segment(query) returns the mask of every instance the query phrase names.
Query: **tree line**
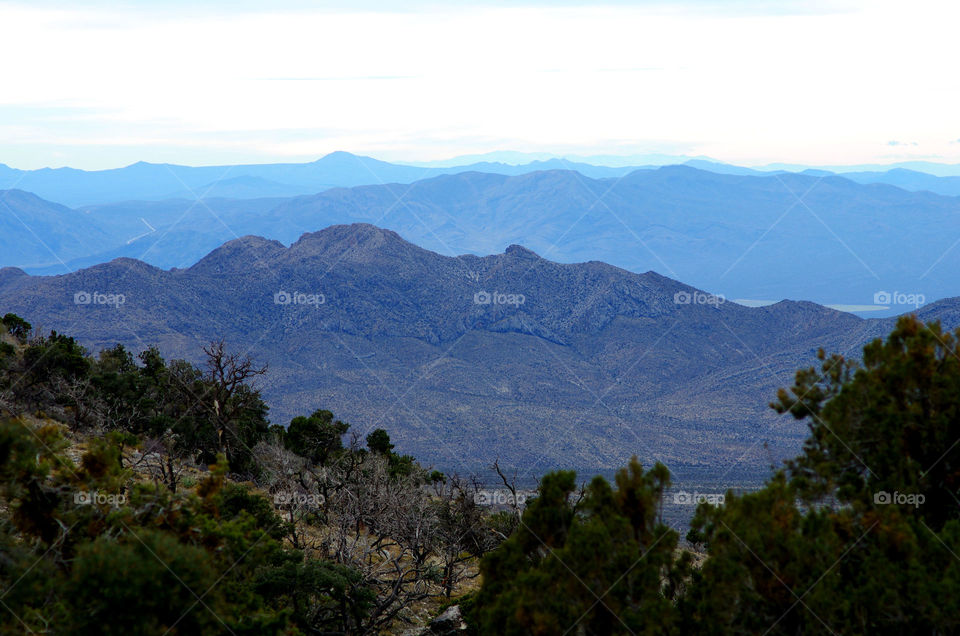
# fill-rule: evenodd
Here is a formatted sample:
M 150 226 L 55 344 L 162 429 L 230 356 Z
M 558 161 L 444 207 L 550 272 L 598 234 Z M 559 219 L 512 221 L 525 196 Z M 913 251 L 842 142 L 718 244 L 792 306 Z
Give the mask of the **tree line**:
M 645 469 L 635 458 L 610 481 L 599 477 L 580 485 L 573 471 L 548 473 L 526 507 L 493 512 L 475 504 L 476 482 L 426 469 L 410 457 L 396 453 L 386 431 L 376 430 L 362 439 L 332 413 L 321 409 L 280 426 L 271 425 L 253 381 L 266 370 L 214 343 L 205 349 L 206 365 L 164 360 L 152 348 L 135 357 L 119 346 L 91 358 L 70 338 L 54 333 L 39 338 L 19 317 L 7 315 L 0 351 L 0 553 L 0 626 L 9 631 L 85 633 L 383 633 L 415 620 L 414 609 L 431 598 L 459 603 L 468 634 L 960 634 L 960 389 L 960 335 L 910 317 L 901 318 L 892 333 L 867 345 L 858 361 L 819 351 L 819 366 L 798 371 L 792 386 L 779 391 L 771 408 L 808 426 L 809 435 L 801 451 L 753 493 L 727 493 L 721 506 L 701 503 L 685 536 L 664 524 L 661 507 L 671 474 L 661 463 Z M 66 438 L 89 430 L 81 457 L 68 457 Z M 124 501 L 77 503 L 77 492 L 123 495 Z M 467 577 L 478 577 L 468 594 L 462 585 Z

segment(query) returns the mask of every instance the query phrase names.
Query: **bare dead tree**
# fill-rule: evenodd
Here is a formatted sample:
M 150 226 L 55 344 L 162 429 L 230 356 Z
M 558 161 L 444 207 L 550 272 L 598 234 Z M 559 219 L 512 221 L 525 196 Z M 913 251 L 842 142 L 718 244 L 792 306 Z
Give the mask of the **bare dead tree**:
M 374 454 L 350 453 L 358 463 L 342 465 L 338 468 L 352 471 L 348 480 L 343 474 L 332 478 L 342 480 L 341 487 L 332 491 L 331 518 L 327 530 L 327 558 L 349 566 L 361 573 L 361 584 L 375 590 L 377 597 L 370 613 L 361 626 L 361 633 L 379 633 L 395 620 L 408 621 L 405 611 L 417 602 L 439 595 L 440 569 L 428 562 L 436 544 L 436 520 L 422 476 L 412 475 L 396 477 L 390 475 L 387 458 Z
M 448 599 L 461 581 L 478 576 L 479 572 L 468 573 L 468 565 L 494 548 L 505 538 L 498 535 L 486 522 L 484 512 L 475 498 L 480 486 L 477 480 L 467 481 L 454 474 L 445 480 L 434 499 L 438 520 L 436 531 L 437 553 L 442 565 L 442 589 Z
M 288 450 L 278 443 L 270 442 L 260 442 L 252 449 L 254 457 L 261 470 L 260 484 L 266 488 L 273 498 L 274 505 L 288 522 L 290 541 L 294 548 L 301 549 L 316 546 L 311 543 L 306 527 L 306 520 L 322 512 L 323 498 L 319 493 L 316 481 L 311 473 L 308 460 Z
M 186 459 L 177 444 L 177 435 L 168 429 L 160 438 L 149 438 L 144 441 L 142 458 L 145 462 L 149 472 L 155 480 L 164 484 L 172 494 L 176 492 L 187 464 Z
M 260 470 L 260 484 L 273 495 L 281 516 L 292 527 L 289 541 L 309 558 L 325 559 L 347 566 L 360 574 L 360 579 L 351 585 L 375 591 L 375 599 L 367 616 L 358 624 L 356 633 L 375 634 L 394 627 L 396 623 L 416 620 L 409 608 L 426 599 L 453 595 L 465 579 L 477 576 L 475 560 L 505 539 L 487 523 L 488 516 L 474 497 L 479 485 L 454 475 L 441 482 L 431 482 L 428 472 L 418 466 L 408 474 L 391 474 L 389 457 L 364 451 L 359 436 L 353 435 L 347 446 L 319 467 L 285 448 L 279 440 L 258 443 L 252 451 Z
M 250 379 L 266 374 L 268 365 L 256 366 L 249 356 L 232 353 L 227 353 L 225 342 L 221 339 L 203 347 L 206 358 L 206 378 L 210 384 L 206 405 L 213 418 L 218 438 L 219 451 L 223 453 L 229 458 L 231 454 L 231 438 L 237 439 L 236 432 L 231 429 L 231 423 L 248 405 L 239 403 L 234 399 Z
M 94 428 L 103 430 L 106 422 L 100 415 L 103 407 L 99 400 L 93 398 L 91 388 L 91 382 L 89 378 L 67 378 L 57 375 L 52 378 L 52 389 L 60 398 L 65 400 L 72 414 L 71 429 L 75 431 L 87 428 Z
M 521 500 L 518 496 L 517 477 L 517 473 L 516 468 L 508 479 L 508 477 L 501 468 L 499 464 L 499 457 L 493 462 L 492 467 L 506 488 L 511 493 L 510 501 L 508 502 L 518 519 L 522 517 L 522 509 Z

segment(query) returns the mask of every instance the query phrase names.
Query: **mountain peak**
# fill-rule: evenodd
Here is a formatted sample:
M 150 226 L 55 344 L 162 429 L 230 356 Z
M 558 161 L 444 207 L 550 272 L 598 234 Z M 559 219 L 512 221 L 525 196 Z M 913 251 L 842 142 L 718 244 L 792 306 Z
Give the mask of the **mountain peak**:
M 379 244 L 389 241 L 405 242 L 396 232 L 367 223 L 360 223 L 332 225 L 319 231 L 306 233 L 293 245 L 320 240 L 327 242 L 334 242 L 347 240 L 356 241 L 373 241 Z
M 529 249 L 516 244 L 511 244 L 506 249 L 504 253 L 506 255 L 518 258 L 531 259 L 539 259 L 540 257 L 536 253 Z
M 299 257 L 317 255 L 354 261 L 370 260 L 376 254 L 394 254 L 420 249 L 406 241 L 396 232 L 365 223 L 333 225 L 317 232 L 303 234 L 289 249 Z
M 171 164 L 158 163 L 154 163 L 141 160 L 134 163 L 128 165 L 120 169 L 143 170 L 149 170 L 155 168 L 161 167 Z
M 119 257 L 110 261 L 108 264 L 120 265 L 128 268 L 146 272 L 158 272 L 162 270 L 141 260 L 128 257 Z
M 322 158 L 326 158 L 351 157 L 355 156 L 354 154 L 347 151 L 337 150 L 338 151 L 333 151 L 323 156 Z
M 199 272 L 221 272 L 247 266 L 253 261 L 260 261 L 271 255 L 286 249 L 279 241 L 266 239 L 259 236 L 247 235 L 230 241 L 212 251 L 190 268 L 188 271 Z
M 16 267 L 4 267 L 0 269 L 0 284 L 6 284 L 17 279 L 29 278 L 29 275 L 21 269 Z

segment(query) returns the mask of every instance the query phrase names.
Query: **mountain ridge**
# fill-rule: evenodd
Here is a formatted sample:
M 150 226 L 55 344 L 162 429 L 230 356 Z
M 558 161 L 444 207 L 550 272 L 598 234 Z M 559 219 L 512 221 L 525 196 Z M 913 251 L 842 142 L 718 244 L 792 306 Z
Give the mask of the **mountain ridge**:
M 46 328 L 73 334 L 94 351 L 121 342 L 138 351 L 155 344 L 168 355 L 197 360 L 201 345 L 221 337 L 272 367 L 263 390 L 277 423 L 319 407 L 330 408 L 359 427 L 389 427 L 399 449 L 453 469 L 484 466 L 496 458 L 516 467 L 571 465 L 600 468 L 617 466 L 634 453 L 649 461 L 668 460 L 680 470 L 716 467 L 746 475 L 768 470 L 767 452 L 781 458 L 794 454 L 806 431 L 765 408 L 777 388 L 788 385 L 796 368 L 814 365 L 816 348 L 849 352 L 889 327 L 890 321 L 863 319 L 808 302 L 786 301 L 757 309 L 736 305 L 652 271 L 640 275 L 601 262 L 555 263 L 519 246 L 494 255 L 444 256 L 412 244 L 395 232 L 367 224 L 340 225 L 305 234 L 289 247 L 260 237 L 238 237 L 187 269 L 161 270 L 122 259 L 56 278 L 0 274 L 0 306 Z M 75 302 L 77 293 L 125 296 L 121 305 Z M 927 308 L 927 312 L 960 317 L 960 298 Z
M 395 183 L 407 184 L 434 176 L 473 171 L 514 176 L 553 169 L 572 170 L 590 178 L 619 178 L 637 170 L 648 170 L 669 165 L 685 165 L 717 173 L 756 176 L 810 172 L 835 174 L 863 183 L 889 183 L 913 191 L 929 191 L 951 196 L 960 195 L 960 166 L 919 162 L 904 162 L 887 165 L 835 166 L 826 169 L 775 164 L 756 168 L 743 167 L 702 157 L 651 156 L 633 163 L 611 162 L 606 158 L 578 158 L 517 156 L 518 163 L 465 160 L 453 165 L 421 165 L 388 162 L 343 151 L 336 151 L 308 162 L 198 166 L 140 161 L 123 167 L 89 171 L 69 167 L 22 170 L 0 164 L 0 189 L 19 187 L 72 208 L 135 200 L 152 201 L 180 198 L 193 199 L 198 195 L 256 198 L 313 194 L 330 188 Z
M 879 184 L 861 184 L 833 175 L 732 175 L 708 172 L 688 166 L 670 166 L 651 170 L 639 170 L 617 178 L 591 179 L 573 171 L 546 171 L 513 176 L 473 172 L 437 176 L 410 184 L 366 185 L 289 198 L 163 202 L 98 206 L 71 211 L 51 203 L 38 213 L 37 220 L 70 218 L 63 244 L 38 240 L 47 230 L 33 231 L 10 216 L 3 241 L 8 264 L 36 273 L 66 272 L 122 256 L 143 259 L 160 268 L 186 268 L 226 241 L 244 235 L 260 235 L 289 245 L 314 228 L 344 223 L 367 222 L 390 228 L 417 245 L 446 255 L 498 253 L 517 243 L 559 263 L 601 260 L 634 272 L 657 270 L 729 298 L 754 299 L 806 298 L 822 304 L 879 309 L 873 298 L 881 291 L 902 290 L 931 299 L 952 296 L 960 285 L 958 253 L 950 247 L 958 239 L 946 232 L 960 211 L 960 199 Z M 17 215 L 29 222 L 29 206 Z

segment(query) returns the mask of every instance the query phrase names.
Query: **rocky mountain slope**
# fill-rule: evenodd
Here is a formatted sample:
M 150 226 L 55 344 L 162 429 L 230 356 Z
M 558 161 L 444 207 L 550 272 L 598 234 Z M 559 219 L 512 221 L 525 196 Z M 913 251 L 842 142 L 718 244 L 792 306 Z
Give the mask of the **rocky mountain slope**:
M 812 364 L 817 347 L 855 354 L 864 342 L 888 329 L 890 321 L 868 320 L 805 302 L 785 302 L 754 309 L 727 302 L 653 272 L 635 274 L 603 263 L 557 264 L 515 244 L 498 255 L 448 257 L 417 247 L 391 231 L 357 223 L 306 234 L 290 246 L 250 235 L 224 244 L 188 269 L 165 271 L 131 259 L 120 259 L 63 276 L 33 277 L 11 268 L 0 270 L 0 310 L 19 313 L 39 327 L 78 335 L 93 351 L 120 342 L 139 350 L 155 343 L 168 355 L 198 360 L 201 345 L 223 336 L 230 346 L 271 364 L 263 389 L 275 422 L 286 424 L 291 417 L 322 407 L 331 409 L 361 432 L 381 426 L 395 432 L 398 449 L 448 469 L 471 470 L 496 460 L 530 473 L 554 466 L 617 467 L 634 453 L 648 463 L 659 459 L 678 472 L 703 470 L 734 475 L 766 470 L 772 461 L 795 454 L 806 432 L 800 424 L 774 415 L 766 406 L 777 388 L 788 385 L 796 368 Z M 956 323 L 960 313 L 954 300 L 925 311 Z

